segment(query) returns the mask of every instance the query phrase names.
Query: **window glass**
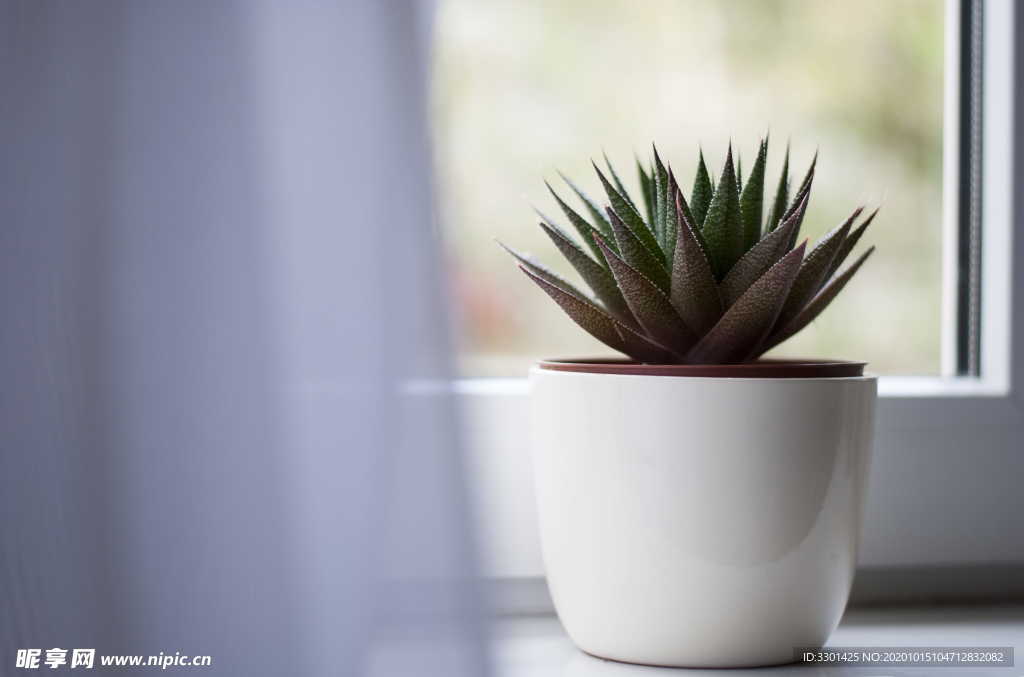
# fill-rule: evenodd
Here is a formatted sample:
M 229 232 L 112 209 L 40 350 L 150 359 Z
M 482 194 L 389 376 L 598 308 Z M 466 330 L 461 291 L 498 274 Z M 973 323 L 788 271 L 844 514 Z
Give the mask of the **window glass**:
M 634 154 L 647 158 L 654 140 L 689 192 L 699 145 L 713 173 L 719 173 L 730 137 L 748 167 L 760 136 L 770 131 L 768 186 L 774 184 L 789 139 L 796 184 L 817 148 L 822 151 L 804 233 L 814 239 L 842 221 L 857 204 L 883 207 L 863 242 L 878 245 L 877 253 L 817 321 L 771 354 L 867 360 L 878 374 L 935 374 L 939 372 L 942 221 L 942 151 L 944 2 L 938 0 L 644 0 L 442 0 L 437 16 L 432 105 L 440 217 L 447 244 L 457 305 L 464 376 L 519 376 L 539 357 L 613 354 L 579 330 L 514 264 L 495 242 L 496 238 L 530 252 L 556 270 L 577 279 L 538 227 L 531 207 L 561 217 L 542 182 L 546 178 L 567 198 L 572 197 L 556 173 L 565 172 L 596 198 L 602 196 L 589 163 L 606 151 L 631 191 L 637 188 Z

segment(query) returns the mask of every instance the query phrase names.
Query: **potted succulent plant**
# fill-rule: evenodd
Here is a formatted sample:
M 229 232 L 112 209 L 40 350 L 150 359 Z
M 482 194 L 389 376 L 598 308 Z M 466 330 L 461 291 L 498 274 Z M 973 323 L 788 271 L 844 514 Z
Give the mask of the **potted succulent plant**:
M 841 618 L 854 573 L 877 386 L 860 361 L 759 359 L 763 353 L 800 331 L 830 303 L 871 254 L 872 248 L 842 267 L 875 214 L 860 221 L 861 208 L 809 249 L 798 238 L 813 183 L 815 161 L 790 197 L 789 149 L 777 187 L 763 218 L 767 141 L 763 140 L 745 183 L 734 165 L 731 146 L 716 186 L 712 182 L 701 154 L 689 200 L 655 150 L 649 167 L 637 163 L 645 218 L 606 158 L 607 175 L 594 165 L 610 204 L 604 211 L 566 178 L 590 217 L 589 221 L 550 190 L 584 247 L 543 214 L 540 225 L 594 293 L 593 297 L 528 257 L 511 250 L 522 270 L 584 330 L 629 358 L 621 360 L 546 360 L 531 369 L 535 477 L 542 545 L 549 587 L 562 624 L 581 650 L 605 658 L 657 666 L 738 667 L 792 662 L 797 648 L 822 645 Z

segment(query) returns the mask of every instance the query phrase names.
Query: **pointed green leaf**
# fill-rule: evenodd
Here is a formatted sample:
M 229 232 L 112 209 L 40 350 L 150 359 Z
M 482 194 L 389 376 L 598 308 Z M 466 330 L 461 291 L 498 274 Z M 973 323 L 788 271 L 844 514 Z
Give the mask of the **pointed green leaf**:
M 579 234 L 588 247 L 593 252 L 599 263 L 606 265 L 603 258 L 603 255 L 594 238 L 596 234 L 602 234 L 598 230 L 582 217 L 566 203 L 565 203 L 546 180 L 544 183 L 566 217 Z M 544 219 L 550 223 L 552 222 L 546 218 Z
M 619 218 L 657 259 L 664 264 L 664 257 L 659 245 L 653 234 L 635 209 L 608 181 L 595 163 L 593 166 L 606 192 L 614 212 Z
M 593 224 L 599 232 L 607 238 L 613 237 L 610 224 L 608 222 L 601 207 L 595 202 L 571 180 L 559 171 L 559 176 L 576 194 L 587 210 L 590 214 L 593 220 Z
M 693 225 L 698 231 L 703 228 L 709 206 L 713 196 L 713 187 L 701 150 L 699 154 L 699 160 L 690 199 L 690 205 L 694 218 Z
M 548 294 L 574 322 L 602 343 L 639 361 L 659 363 L 672 358 L 668 352 L 615 320 L 604 311 L 584 298 L 568 292 L 524 265 L 519 268 Z
M 744 237 L 744 249 L 748 250 L 755 245 L 761 237 L 765 166 L 767 151 L 767 140 L 763 140 L 760 145 L 758 154 L 746 185 L 741 188 L 740 208 Z
M 872 247 L 866 251 L 852 264 L 842 272 L 831 278 L 807 305 L 786 325 L 775 331 L 765 343 L 762 353 L 776 346 L 794 335 L 803 329 L 821 313 L 842 290 L 857 271 L 876 249 Z
M 864 220 L 863 223 L 851 232 L 844 240 L 826 276 L 826 279 L 831 277 L 842 265 L 861 237 L 864 232 L 874 219 L 878 212 L 878 207 Z
M 668 271 L 673 269 L 673 261 L 675 253 L 680 209 L 692 225 L 692 214 L 686 201 L 677 183 L 670 166 L 668 172 L 668 210 L 666 214 L 664 240 L 663 248 L 666 255 Z
M 643 193 L 646 214 L 648 222 L 653 222 L 655 211 L 655 201 L 654 184 L 652 176 L 645 170 L 638 157 L 636 162 L 641 189 Z
M 717 279 L 721 280 L 733 265 L 743 254 L 743 232 L 740 217 L 740 208 L 731 148 L 730 146 L 719 183 L 710 204 L 702 231 Z
M 619 250 L 618 254 L 630 265 L 643 273 L 665 291 L 669 290 L 669 274 L 663 263 L 623 222 L 613 210 L 609 208 L 607 212 Z
M 742 256 L 721 282 L 720 289 L 723 303 L 726 308 L 730 307 L 749 287 L 790 250 L 789 242 L 792 238 L 792 233 L 799 228 L 807 202 L 806 195 L 798 210 L 778 228 L 769 233 Z
M 766 224 L 766 230 L 770 232 L 776 228 L 782 221 L 782 217 L 786 210 L 789 197 L 789 156 L 790 150 L 788 142 L 787 144 L 783 164 L 774 200 L 769 212 Z
M 687 203 L 670 167 L 669 171 L 670 183 L 670 190 L 673 196 L 671 203 L 677 207 L 696 233 L 699 235 L 700 228 L 691 209 L 691 206 Z
M 729 308 L 715 325 L 687 355 L 688 361 L 694 363 L 735 363 L 750 359 L 773 325 L 799 269 L 806 243 L 801 243 L 766 272 Z
M 609 262 L 611 270 L 632 313 L 648 336 L 675 353 L 682 357 L 698 338 L 686 325 L 675 310 L 669 298 L 655 283 L 617 256 L 610 248 L 605 248 L 605 255 Z M 605 246 L 603 242 L 599 240 L 599 246 Z
M 683 207 L 685 203 L 681 193 L 677 191 L 677 232 L 673 267 L 671 279 L 671 301 L 686 325 L 700 335 L 705 334 L 722 316 L 722 304 L 711 264 Z
M 803 262 L 777 320 L 778 326 L 784 326 L 797 315 L 804 306 L 817 292 L 826 278 L 828 271 L 854 220 L 860 215 L 862 208 L 857 208 L 848 219 L 821 238 L 814 248 Z
M 612 180 L 618 191 L 634 209 L 637 209 L 637 205 L 629 194 L 614 168 L 609 159 L 606 153 L 602 152 L 603 158 Z
M 577 271 L 611 315 L 624 323 L 635 326 L 635 321 L 610 271 L 595 261 L 564 233 L 555 226 L 541 221 L 540 225 L 562 254 Z M 600 255 L 604 261 L 603 250 Z
M 652 146 L 654 162 L 652 172 L 655 185 L 655 218 L 651 223 L 656 238 L 663 252 L 667 251 L 665 247 L 665 224 L 669 198 L 668 173 L 657 152 L 656 147 Z

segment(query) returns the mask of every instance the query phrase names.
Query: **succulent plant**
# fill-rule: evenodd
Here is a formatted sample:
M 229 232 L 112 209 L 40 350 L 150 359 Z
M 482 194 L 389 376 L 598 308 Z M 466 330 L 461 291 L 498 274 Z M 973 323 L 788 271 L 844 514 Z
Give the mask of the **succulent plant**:
M 582 241 L 582 246 L 553 220 L 541 214 L 541 227 L 593 292 L 593 297 L 527 256 L 505 247 L 518 261 L 520 269 L 535 282 L 583 329 L 610 347 L 638 361 L 648 363 L 733 363 L 750 361 L 799 332 L 832 301 L 875 249 L 871 247 L 846 268 L 839 270 L 874 217 L 877 209 L 855 226 L 864 209 L 860 207 L 807 252 L 807 241 L 797 244 L 814 177 L 817 155 L 791 198 L 788 147 L 777 187 L 764 219 L 764 187 L 768 140 L 762 140 L 745 183 L 730 145 L 717 186 L 713 185 L 701 152 L 689 201 L 683 196 L 671 167 L 664 165 L 655 148 L 647 168 L 637 159 L 644 216 L 605 156 L 606 173 L 592 163 L 609 201 L 604 211 L 567 177 L 561 176 L 591 218 L 585 219 L 547 184 L 548 190 Z

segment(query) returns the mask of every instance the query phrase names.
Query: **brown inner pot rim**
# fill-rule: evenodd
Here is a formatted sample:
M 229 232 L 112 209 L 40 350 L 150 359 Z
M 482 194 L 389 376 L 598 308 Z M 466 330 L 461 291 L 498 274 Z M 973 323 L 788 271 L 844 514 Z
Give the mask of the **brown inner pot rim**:
M 833 378 L 862 376 L 867 363 L 837 360 L 793 359 L 762 359 L 754 362 L 734 364 L 645 364 L 623 359 L 556 359 L 542 360 L 537 365 L 544 370 L 600 374 L 727 378 Z

